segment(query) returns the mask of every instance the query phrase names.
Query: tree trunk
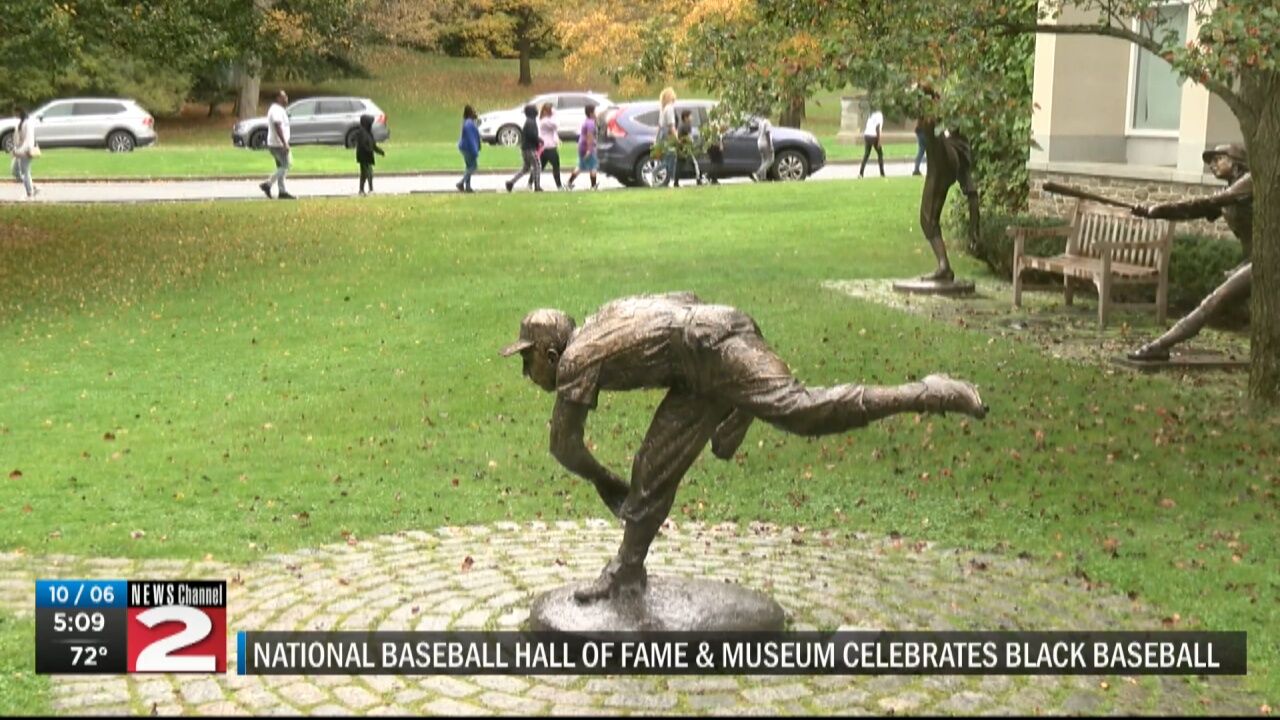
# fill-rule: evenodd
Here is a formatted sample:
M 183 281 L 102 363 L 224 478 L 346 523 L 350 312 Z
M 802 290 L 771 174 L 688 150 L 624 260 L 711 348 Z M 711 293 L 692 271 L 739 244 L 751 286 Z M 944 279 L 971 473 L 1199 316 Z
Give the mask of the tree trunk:
M 786 105 L 779 120 L 780 125 L 786 127 L 800 128 L 802 122 L 805 117 L 805 96 L 802 94 L 792 94 L 786 101 Z
M 1244 128 L 1254 188 L 1253 209 L 1253 284 L 1251 296 L 1251 359 L 1249 395 L 1256 405 L 1266 408 L 1280 407 L 1280 96 L 1280 73 L 1270 72 L 1265 80 L 1255 82 L 1248 99 L 1259 109 L 1256 126 Z
M 529 86 L 532 84 L 531 63 L 531 41 L 527 36 L 523 35 L 518 39 L 519 61 L 519 68 L 520 74 L 519 81 L 519 85 L 524 86 Z
M 242 68 L 238 73 L 239 77 L 239 83 L 238 116 L 240 120 L 248 119 L 258 116 L 258 110 L 260 91 L 260 78 L 256 72 L 252 72 L 246 68 Z

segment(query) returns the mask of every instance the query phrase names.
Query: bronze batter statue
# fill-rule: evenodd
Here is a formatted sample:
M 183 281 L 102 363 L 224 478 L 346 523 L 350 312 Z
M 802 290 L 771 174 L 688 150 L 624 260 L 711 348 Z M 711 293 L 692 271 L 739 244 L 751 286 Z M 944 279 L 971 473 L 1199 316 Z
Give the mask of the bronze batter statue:
M 566 469 L 592 482 L 610 511 L 625 522 L 624 537 L 617 555 L 592 585 L 574 592 L 577 602 L 588 602 L 643 591 L 646 583 L 645 559 L 650 546 L 672 506 L 680 480 L 709 440 L 715 457 L 730 460 L 756 418 L 789 432 L 809 436 L 844 432 L 900 412 L 959 412 L 981 419 L 988 411 L 972 384 L 933 374 L 918 382 L 892 387 L 852 385 L 810 389 L 793 378 L 784 362 L 769 348 L 752 318 L 732 307 L 702 303 L 692 292 L 621 298 L 604 305 L 578 329 L 571 317 L 555 309 L 533 310 L 521 322 L 519 340 L 500 351 L 505 356 L 522 353 L 524 375 L 544 390 L 557 393 L 551 420 L 550 450 Z M 668 388 L 634 460 L 630 484 L 599 463 L 584 444 L 584 426 L 601 390 L 629 390 L 644 388 Z
M 926 275 L 920 279 L 950 282 L 954 279 L 941 229 L 941 217 L 950 187 L 958 182 L 968 201 L 969 211 L 969 230 L 971 241 L 976 239 L 979 231 L 980 213 L 978 190 L 972 175 L 972 153 L 969 143 L 958 130 L 953 129 L 937 132 L 935 119 L 923 118 L 918 123 L 918 127 L 923 133 L 927 167 L 920 209 L 920 224 L 937 260 L 937 267 L 933 273 Z
M 1245 151 L 1240 145 L 1232 144 L 1218 146 L 1202 155 L 1215 177 L 1228 182 L 1228 188 L 1208 197 L 1137 207 L 1133 211 L 1134 215 L 1161 219 L 1180 220 L 1204 218 L 1211 221 L 1223 217 L 1242 245 L 1245 262 L 1232 271 L 1226 280 L 1202 301 L 1200 305 L 1157 339 L 1128 354 L 1132 360 L 1168 360 L 1170 348 L 1197 335 L 1217 309 L 1225 304 L 1248 295 L 1251 285 L 1251 267 L 1253 188 Z

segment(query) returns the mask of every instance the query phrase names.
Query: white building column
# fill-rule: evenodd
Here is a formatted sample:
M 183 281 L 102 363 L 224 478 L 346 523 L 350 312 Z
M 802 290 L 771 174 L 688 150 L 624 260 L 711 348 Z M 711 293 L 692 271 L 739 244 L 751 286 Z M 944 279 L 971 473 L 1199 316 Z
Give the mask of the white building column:
M 1033 107 L 1031 125 L 1033 139 L 1036 144 L 1031 147 L 1029 161 L 1035 163 L 1049 162 L 1053 112 L 1054 78 L 1058 35 L 1038 32 L 1035 37 L 1033 88 Z M 1057 20 L 1055 16 L 1043 22 L 1056 25 Z
M 1208 141 L 1210 100 L 1211 94 L 1204 86 L 1187 78 L 1182 85 L 1177 156 L 1177 169 L 1180 174 L 1184 173 L 1199 176 L 1205 171 L 1202 155 Z M 1186 37 L 1190 40 L 1199 37 L 1201 23 L 1193 6 L 1188 15 L 1188 24 Z M 1216 8 L 1216 0 L 1211 0 L 1205 11 L 1210 13 Z

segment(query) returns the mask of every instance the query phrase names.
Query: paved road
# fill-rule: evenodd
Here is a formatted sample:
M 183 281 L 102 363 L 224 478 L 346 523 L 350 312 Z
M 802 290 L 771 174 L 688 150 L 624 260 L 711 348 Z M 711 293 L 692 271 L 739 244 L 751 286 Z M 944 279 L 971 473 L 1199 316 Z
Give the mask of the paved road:
M 270 173 L 265 162 L 263 178 L 224 180 L 147 181 L 123 180 L 104 182 L 87 182 L 39 181 L 37 164 L 37 202 L 71 203 L 185 201 L 217 199 L 266 200 L 257 185 Z M 376 177 L 377 194 L 392 195 L 427 192 L 456 192 L 455 185 L 461 174 L 444 175 L 432 173 L 419 175 L 392 175 Z M 354 172 L 350 177 L 300 178 L 287 180 L 288 191 L 300 198 L 352 196 L 357 193 L 357 176 Z M 858 166 L 853 164 L 832 164 L 812 176 L 813 181 L 855 179 L 858 173 Z M 479 174 L 473 177 L 473 186 L 477 192 L 503 192 L 503 184 L 511 175 L 504 172 Z M 0 188 L 0 202 L 15 202 L 23 200 L 22 187 L 15 182 Z M 912 165 L 910 161 L 886 162 L 886 171 L 891 177 L 910 176 Z M 621 189 L 621 185 L 606 176 L 601 176 L 601 186 L 607 190 Z M 576 185 L 580 189 L 590 186 L 585 176 Z M 725 181 L 726 185 L 751 181 L 744 178 Z M 554 187 L 549 181 L 543 187 Z M 522 185 L 516 192 L 526 191 Z M 868 182 L 877 179 L 869 176 Z

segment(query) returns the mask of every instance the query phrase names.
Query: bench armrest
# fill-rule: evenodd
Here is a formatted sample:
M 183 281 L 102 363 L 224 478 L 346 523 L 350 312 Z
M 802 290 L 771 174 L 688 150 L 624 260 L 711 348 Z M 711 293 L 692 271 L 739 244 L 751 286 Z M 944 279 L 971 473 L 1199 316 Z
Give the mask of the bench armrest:
M 1011 237 L 1045 237 L 1060 236 L 1065 237 L 1071 234 L 1072 227 L 1069 225 L 1058 225 L 1056 226 L 1011 226 L 1006 228 L 1006 234 Z

